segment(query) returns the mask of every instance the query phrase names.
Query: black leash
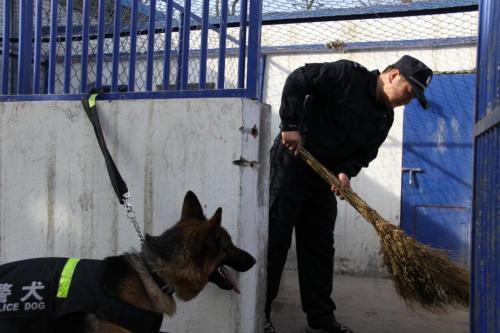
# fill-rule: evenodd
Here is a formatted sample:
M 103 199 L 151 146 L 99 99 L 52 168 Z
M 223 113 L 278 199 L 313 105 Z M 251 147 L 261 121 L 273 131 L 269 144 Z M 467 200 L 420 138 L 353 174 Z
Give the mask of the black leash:
M 82 99 L 82 104 L 89 119 L 93 126 L 101 151 L 104 157 L 110 180 L 120 203 L 122 206 L 125 202 L 125 196 L 128 192 L 127 186 L 115 164 L 115 163 L 110 154 L 105 141 L 99 119 L 96 107 L 96 98 L 102 93 L 93 89 L 86 99 Z
M 107 147 L 98 116 L 96 105 L 96 98 L 102 93 L 99 90 L 93 89 L 86 98 L 82 99 L 82 104 L 89 119 L 93 126 L 101 151 L 105 160 L 106 165 L 109 177 L 120 204 L 125 206 L 127 216 L 130 220 L 135 230 L 139 237 L 142 247 L 144 247 L 144 239 L 142 233 L 136 220 L 136 215 L 129 201 L 130 197 L 127 186 L 120 173 Z
M 140 240 L 142 249 L 144 249 L 144 239 L 138 224 L 136 220 L 136 216 L 131 204 L 129 202 L 130 197 L 127 186 L 120 173 L 107 147 L 98 116 L 96 105 L 96 99 L 100 94 L 100 92 L 93 89 L 86 99 L 82 99 L 82 104 L 89 119 L 92 124 L 100 147 L 105 160 L 110 180 L 120 203 L 125 206 L 127 215 L 131 222 Z M 170 295 L 175 291 L 148 265 L 145 260 L 144 263 L 151 276 L 163 293 Z

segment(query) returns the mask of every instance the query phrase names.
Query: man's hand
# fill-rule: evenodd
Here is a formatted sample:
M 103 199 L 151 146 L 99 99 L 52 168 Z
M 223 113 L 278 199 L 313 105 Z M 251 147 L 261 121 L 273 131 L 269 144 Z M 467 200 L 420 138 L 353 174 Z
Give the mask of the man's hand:
M 285 131 L 281 132 L 281 141 L 284 146 L 294 153 L 295 153 L 297 149 L 301 144 L 301 136 L 299 131 Z
M 350 184 L 350 180 L 348 176 L 344 173 L 339 173 L 338 176 L 337 176 L 341 184 L 340 187 L 338 187 L 334 185 L 331 188 L 332 192 L 333 192 L 342 200 L 344 200 L 344 198 L 341 194 L 340 190 L 344 190 L 348 188 L 350 189 L 351 188 Z

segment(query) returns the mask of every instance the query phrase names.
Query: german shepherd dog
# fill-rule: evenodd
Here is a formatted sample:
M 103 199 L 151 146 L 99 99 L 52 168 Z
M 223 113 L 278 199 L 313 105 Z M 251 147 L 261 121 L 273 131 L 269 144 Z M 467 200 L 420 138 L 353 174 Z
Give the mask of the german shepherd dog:
M 207 219 L 194 192 L 186 192 L 180 219 L 175 225 L 158 236 L 146 235 L 143 249 L 99 260 L 67 258 L 37 258 L 8 263 L 0 266 L 0 333 L 43 333 L 48 332 L 69 333 L 158 333 L 162 319 L 162 314 L 173 315 L 176 309 L 173 293 L 180 299 L 187 301 L 199 294 L 209 281 L 223 289 L 239 291 L 236 281 L 224 266 L 228 266 L 239 272 L 248 271 L 255 263 L 254 257 L 234 245 L 229 234 L 221 225 L 222 208 L 218 208 L 211 218 Z

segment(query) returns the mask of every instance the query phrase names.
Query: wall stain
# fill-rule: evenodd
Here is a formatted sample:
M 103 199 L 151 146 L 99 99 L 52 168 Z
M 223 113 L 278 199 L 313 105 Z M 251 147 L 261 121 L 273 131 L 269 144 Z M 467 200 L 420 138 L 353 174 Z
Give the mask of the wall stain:
M 69 121 L 70 119 L 70 122 L 73 122 L 76 116 L 74 110 L 70 108 L 67 108 L 64 112 L 65 116 Z
M 119 231 L 118 225 L 119 225 L 118 209 L 118 205 L 116 203 L 112 205 L 112 217 L 113 215 L 111 226 L 111 253 L 115 255 L 118 251 Z
M 47 229 L 46 242 L 47 256 L 54 256 L 55 230 L 55 225 L 54 210 L 55 202 L 56 180 L 56 170 L 55 172 L 56 165 L 55 142 L 55 137 L 54 139 L 54 143 L 48 147 L 47 174 Z
M 442 118 L 440 118 L 438 122 L 438 129 L 436 135 L 436 140 L 437 148 L 438 152 L 443 153 L 447 150 L 446 143 L 445 141 L 447 128 L 446 120 Z
M 149 110 L 148 126 L 147 131 L 147 136 L 145 144 L 145 153 L 144 176 L 144 209 L 143 215 L 144 223 L 144 229 L 143 233 L 146 234 L 146 233 L 151 234 L 153 230 L 153 211 L 154 207 L 153 200 L 154 193 L 153 188 L 153 166 L 154 152 L 152 151 L 153 143 L 152 145 L 153 128 L 152 119 L 153 115 L 153 111 Z
M 93 191 L 89 193 L 84 193 L 80 194 L 79 199 L 78 197 L 78 202 L 82 211 L 86 211 L 93 210 L 95 207 L 93 199 Z

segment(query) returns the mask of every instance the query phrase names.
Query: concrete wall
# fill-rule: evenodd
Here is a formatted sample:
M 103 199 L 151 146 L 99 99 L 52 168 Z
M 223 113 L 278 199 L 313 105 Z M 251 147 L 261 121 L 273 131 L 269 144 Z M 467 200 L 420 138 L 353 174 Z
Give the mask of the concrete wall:
M 269 108 L 259 103 L 244 99 L 171 100 L 98 101 L 97 105 L 108 146 L 132 194 L 132 202 L 143 231 L 157 235 L 176 222 L 179 217 L 183 197 L 187 190 L 194 190 L 209 216 L 218 208 L 223 207 L 223 223 L 237 244 L 255 256 L 259 261 L 250 271 L 239 276 L 242 294 L 238 295 L 209 285 L 198 298 L 188 303 L 179 303 L 177 315 L 164 321 L 163 329 L 172 332 L 242 332 L 257 332 L 256 327 L 262 327 L 262 306 L 267 228 L 268 149 L 270 116 Z M 44 256 L 73 256 L 87 258 L 101 258 L 139 247 L 138 239 L 113 192 L 93 130 L 79 102 L 70 101 L 0 103 L 0 263 L 24 258 Z M 236 166 L 231 162 L 241 157 L 259 162 L 258 166 L 249 167 Z M 240 127 L 250 128 L 255 125 L 260 129 L 258 137 L 240 131 Z
M 264 93 L 264 102 L 271 105 L 273 112 L 271 129 L 273 139 L 279 130 L 278 126 L 280 121 L 278 113 L 281 97 L 281 91 L 286 78 L 294 69 L 307 63 L 335 61 L 341 59 L 348 59 L 361 63 L 370 70 L 377 69 L 383 70 L 387 66 L 393 63 L 405 54 L 409 54 L 420 59 L 435 71 L 453 71 L 474 70 L 476 62 L 476 48 L 471 46 L 449 48 L 437 48 L 406 50 L 391 50 L 339 53 L 304 54 L 268 56 L 266 66 Z M 392 223 L 400 225 L 402 147 L 403 129 L 403 107 L 395 109 L 395 120 L 387 139 L 379 151 L 378 157 L 366 168 L 362 169 L 359 175 L 352 180 L 352 188 L 370 205 L 375 209 L 386 219 Z M 377 276 L 385 274 L 379 254 L 379 238 L 372 227 L 350 206 L 344 202 L 338 202 L 338 214 L 335 230 L 335 269 L 337 273 Z M 287 266 L 292 269 L 296 268 L 295 246 L 292 245 Z

